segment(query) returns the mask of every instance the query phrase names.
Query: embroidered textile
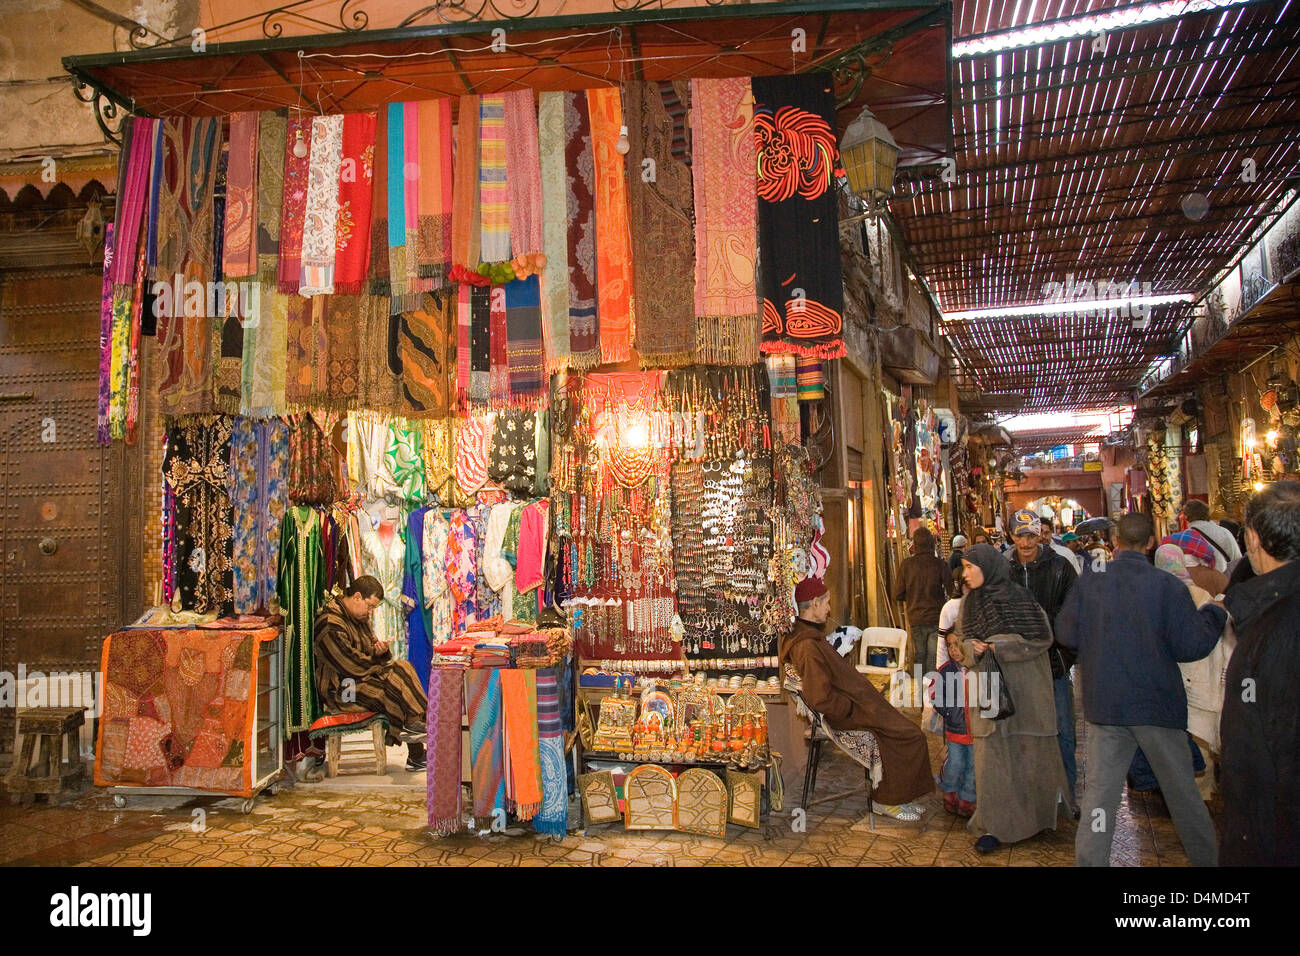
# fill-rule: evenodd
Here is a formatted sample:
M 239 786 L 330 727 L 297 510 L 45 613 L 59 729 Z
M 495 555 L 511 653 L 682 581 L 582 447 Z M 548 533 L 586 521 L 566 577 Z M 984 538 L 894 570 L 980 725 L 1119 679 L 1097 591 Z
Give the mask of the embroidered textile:
M 298 292 L 304 296 L 334 293 L 335 256 L 339 210 L 339 184 L 342 149 L 343 115 L 313 117 L 306 203 L 304 217 L 300 282 Z
M 628 360 L 636 326 L 632 276 L 632 252 L 628 218 L 627 189 L 623 157 L 616 148 L 623 120 L 620 91 L 615 87 L 587 90 L 595 171 L 595 200 L 597 297 L 600 328 L 600 357 L 603 364 Z
M 406 616 L 401 606 L 402 587 L 405 565 L 405 546 L 401 530 L 392 524 L 386 533 L 381 525 L 379 530 L 371 528 L 368 521 L 363 518 L 360 533 L 362 574 L 374 576 L 383 587 L 384 597 L 371 618 L 375 638 L 389 645 L 394 661 L 407 659 Z
M 491 352 L 491 326 L 490 289 L 476 286 L 470 289 L 470 370 L 469 401 L 474 404 L 487 404 L 490 396 L 492 357 Z
M 179 609 L 227 614 L 233 610 L 232 540 L 233 536 L 229 482 L 232 426 L 227 417 L 205 417 L 170 426 L 167 433 L 168 443 L 163 462 L 163 472 L 174 496 L 172 516 L 175 538 L 175 566 Z
M 290 457 L 288 494 L 291 501 L 300 503 L 329 504 L 335 499 L 334 453 L 328 438 L 311 415 L 303 414 L 290 418 L 289 453 Z
M 377 113 L 372 184 L 370 250 L 368 277 L 368 291 L 373 296 L 387 297 L 391 294 L 388 252 L 388 225 L 389 221 L 388 204 L 389 160 L 388 109 L 384 108 Z
M 564 97 L 565 166 L 567 173 L 567 230 L 569 294 L 570 366 L 575 369 L 587 369 L 600 363 L 600 318 L 597 311 L 597 243 L 595 162 L 589 109 L 586 94 L 582 92 L 565 92 Z
M 261 421 L 238 417 L 234 422 L 231 441 L 231 496 L 234 532 L 232 549 L 234 608 L 236 614 L 251 614 L 263 610 L 272 614 L 279 612 L 276 581 L 281 523 L 287 506 L 288 488 L 289 429 L 285 422 L 278 418 Z
M 435 670 L 431 673 L 428 687 L 427 754 L 428 767 L 426 781 L 429 826 L 441 835 L 449 836 L 463 829 L 461 800 L 463 684 L 462 672 L 451 670 Z
M 493 428 L 488 469 L 488 477 L 512 491 L 522 494 L 528 494 L 532 491 L 536 474 L 536 415 L 510 409 L 497 415 Z
M 295 112 L 287 121 L 282 182 L 282 204 L 277 288 L 282 294 L 295 295 L 299 292 L 304 223 L 309 177 L 310 155 L 313 124 L 311 115 Z M 294 149 L 300 133 L 307 150 L 302 157 L 295 156 Z
M 256 275 L 258 271 L 257 248 L 255 239 L 256 203 L 258 195 L 257 172 L 259 114 L 255 112 L 238 112 L 231 115 L 229 121 L 229 157 L 227 173 L 222 269 L 223 277 L 242 277 Z
M 421 431 L 427 497 L 437 496 L 438 501 L 445 507 L 455 504 L 456 495 L 455 482 L 455 458 L 457 423 L 458 419 L 454 417 L 421 419 L 418 424 Z
M 543 245 L 546 260 L 541 279 L 542 324 L 546 369 L 549 374 L 567 367 L 570 348 L 569 311 L 567 178 L 565 169 L 564 94 L 560 92 L 541 92 L 539 102 L 539 136 Z
M 560 714 L 559 688 L 555 670 L 547 668 L 536 670 L 536 697 L 540 771 L 543 792 L 541 808 L 532 822 L 536 833 L 562 838 L 566 835 L 568 818 L 568 792 L 563 743 L 563 731 Z
M 344 114 L 341 135 L 341 158 L 338 185 L 335 253 L 334 260 L 334 290 L 341 294 L 358 295 L 364 292 L 369 266 L 376 127 L 375 113 Z
M 283 697 L 285 732 L 290 733 L 307 730 L 320 713 L 315 690 L 313 647 L 313 625 L 327 586 L 322 534 L 324 526 L 319 512 L 309 507 L 295 506 L 285 510 L 280 526 L 277 585 L 279 606 L 284 617 L 284 680 Z

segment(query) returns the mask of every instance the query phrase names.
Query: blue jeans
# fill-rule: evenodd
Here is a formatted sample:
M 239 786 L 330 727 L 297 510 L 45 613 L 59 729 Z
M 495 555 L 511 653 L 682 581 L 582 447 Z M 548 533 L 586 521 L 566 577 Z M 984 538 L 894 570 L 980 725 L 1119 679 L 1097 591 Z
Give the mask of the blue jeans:
M 1071 800 L 1074 801 L 1077 776 L 1075 719 L 1073 704 L 1073 686 L 1068 672 L 1064 675 L 1053 680 L 1055 705 L 1057 721 L 1058 742 L 1069 786 Z
M 976 800 L 976 788 L 973 758 L 973 745 L 946 740 L 947 754 L 942 767 L 939 782 L 939 789 L 945 793 L 956 793 L 959 799 L 973 804 Z

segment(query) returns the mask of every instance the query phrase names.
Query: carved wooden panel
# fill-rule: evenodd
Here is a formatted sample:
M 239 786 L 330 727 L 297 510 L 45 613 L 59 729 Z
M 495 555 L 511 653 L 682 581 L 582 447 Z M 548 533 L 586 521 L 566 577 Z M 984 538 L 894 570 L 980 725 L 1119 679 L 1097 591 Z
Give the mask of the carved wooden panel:
M 125 450 L 120 443 L 106 448 L 96 442 L 99 347 L 100 276 L 89 275 L 6 279 L 0 291 L 0 427 L 0 671 L 17 672 L 19 663 L 42 673 L 97 670 L 103 636 L 120 626 L 124 617 L 123 582 L 126 572 Z M 0 712 L 0 750 L 9 751 L 13 741 L 12 710 Z

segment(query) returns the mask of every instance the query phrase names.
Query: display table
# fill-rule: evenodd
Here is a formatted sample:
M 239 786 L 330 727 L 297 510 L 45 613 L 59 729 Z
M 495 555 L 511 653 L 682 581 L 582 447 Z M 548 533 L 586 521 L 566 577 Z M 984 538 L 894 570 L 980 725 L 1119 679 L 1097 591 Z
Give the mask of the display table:
M 180 795 L 210 793 L 244 797 L 243 812 L 251 811 L 256 794 L 274 788 L 283 775 L 281 736 L 281 631 L 273 626 L 254 629 L 166 628 L 127 628 L 106 638 L 102 654 L 103 693 L 94 767 L 94 784 L 111 788 L 116 805 L 123 806 L 129 794 Z

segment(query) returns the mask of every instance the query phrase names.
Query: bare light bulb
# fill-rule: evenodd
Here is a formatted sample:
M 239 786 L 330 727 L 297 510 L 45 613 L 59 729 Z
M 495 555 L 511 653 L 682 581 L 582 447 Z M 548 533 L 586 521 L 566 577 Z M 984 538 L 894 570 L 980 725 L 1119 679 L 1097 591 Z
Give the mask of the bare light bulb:
M 297 129 L 295 137 L 295 142 L 292 148 L 293 155 L 298 158 L 305 158 L 308 154 L 308 148 L 305 142 L 304 133 L 303 129 Z
M 1254 483 L 1253 487 L 1256 492 L 1263 491 L 1265 486 L 1263 482 L 1259 481 Z
M 628 136 L 628 127 L 624 124 L 620 129 L 619 137 L 616 143 L 616 149 L 619 154 L 626 155 L 630 150 L 630 142 Z

